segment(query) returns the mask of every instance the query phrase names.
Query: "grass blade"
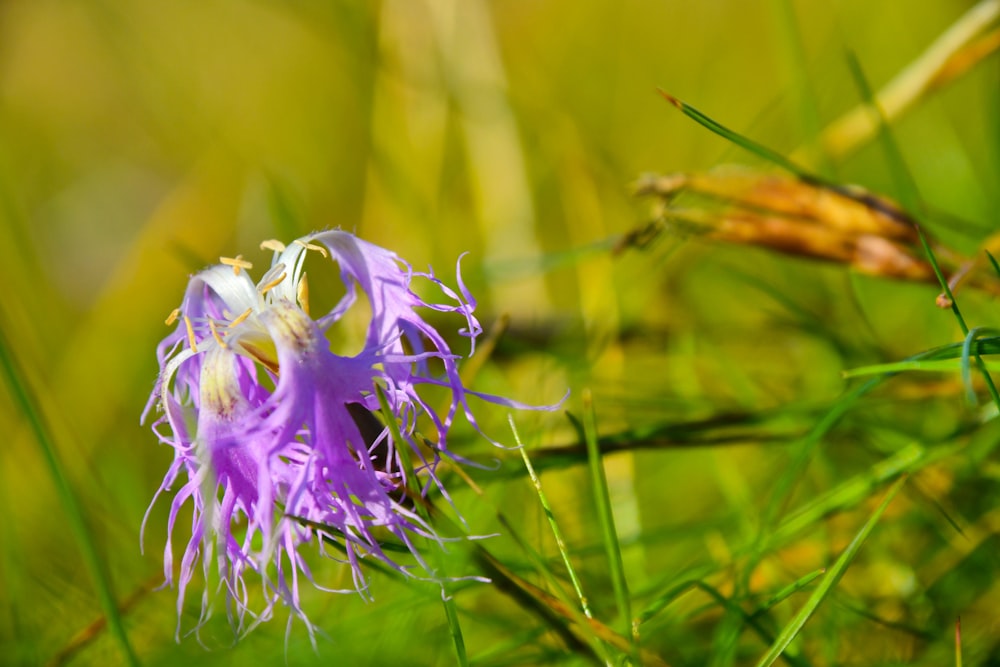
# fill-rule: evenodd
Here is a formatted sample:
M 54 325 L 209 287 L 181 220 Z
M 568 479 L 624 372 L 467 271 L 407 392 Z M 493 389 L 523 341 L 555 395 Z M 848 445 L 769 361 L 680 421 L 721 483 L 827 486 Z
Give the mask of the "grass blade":
M 830 489 L 792 512 L 766 539 L 765 550 L 772 549 L 789 542 L 797 535 L 816 525 L 822 518 L 858 505 L 871 495 L 875 489 L 895 477 L 916 472 L 936 461 L 954 454 L 954 448 L 940 447 L 926 451 L 919 443 L 911 443 L 892 455 Z
M 546 592 L 524 580 L 503 564 L 481 545 L 477 544 L 473 552 L 477 561 L 497 588 L 510 597 L 525 610 L 537 615 L 550 630 L 562 638 L 567 647 L 576 653 L 604 664 L 612 662 L 603 643 L 620 648 L 629 646 L 627 641 L 593 618 L 584 615 L 579 606 L 572 603 L 564 590 L 564 582 L 558 579 L 546 560 L 520 532 L 515 521 L 511 521 L 470 477 L 458 466 L 452 469 L 477 495 L 481 501 L 488 504 L 508 537 L 512 539 L 528 558 L 535 571 L 546 583 L 552 592 Z M 645 656 L 646 664 L 654 664 Z M 456 534 L 463 531 L 455 527 Z M 447 521 L 446 516 L 438 519 Z
M 955 661 L 956 667 L 962 667 L 961 635 L 961 619 L 960 617 L 956 619 L 955 630 Z
M 869 85 L 859 62 L 852 52 L 848 52 L 848 63 L 864 101 L 869 107 L 877 122 L 879 139 L 894 181 L 900 203 L 913 214 L 923 208 L 915 180 L 907 167 L 898 143 L 891 131 Z M 946 297 L 951 305 L 951 309 L 964 335 L 969 336 L 969 330 L 950 286 L 940 267 L 922 226 L 914 216 L 912 223 L 918 234 L 920 242 Z M 982 375 L 995 404 L 1000 408 L 1000 395 L 977 350 L 974 356 L 978 369 Z
M 800 127 L 810 143 L 815 142 L 822 132 L 821 117 L 814 88 L 806 66 L 808 60 L 801 32 L 798 27 L 795 10 L 791 0 L 772 0 L 773 11 L 778 25 L 779 44 L 783 46 L 784 61 L 797 94 L 797 107 Z M 828 155 L 825 154 L 822 145 L 816 153 L 816 166 L 825 177 L 833 177 L 833 165 Z
M 586 389 L 583 395 L 584 411 L 584 428 L 592 486 L 595 497 L 599 521 L 608 561 L 616 603 L 624 624 L 624 635 L 632 638 L 632 649 L 635 654 L 635 636 L 632 625 L 631 607 L 624 570 L 620 544 L 615 526 L 607 480 L 598 444 L 595 412 L 590 391 Z
M 756 614 L 764 612 L 774 607 L 793 595 L 809 586 L 818 578 L 826 572 L 826 568 L 822 568 L 806 575 L 795 581 L 773 594 L 768 600 L 761 604 L 754 613 Z
M 129 641 L 114 595 L 106 562 L 98 552 L 96 544 L 88 527 L 79 502 L 65 473 L 54 442 L 38 404 L 37 400 L 16 360 L 16 354 L 11 348 L 4 329 L 0 327 L 0 367 L 10 389 L 10 393 L 28 422 L 38 444 L 67 517 L 68 523 L 79 543 L 82 557 L 94 581 L 99 601 L 108 621 L 108 625 L 129 665 L 137 666 L 140 662 Z
M 922 100 L 930 99 L 930 93 L 941 88 L 963 75 L 997 48 L 995 31 L 977 39 L 986 29 L 1000 17 L 1000 3 L 996 0 L 983 0 L 970 9 L 946 30 L 917 58 L 881 88 L 876 98 L 887 119 L 897 119 Z M 879 128 L 873 123 L 865 104 L 849 111 L 830 124 L 822 134 L 817 145 L 801 149 L 796 152 L 806 154 L 811 150 L 821 150 L 824 156 L 840 161 L 868 142 Z
M 890 488 L 880 505 L 826 574 L 805 604 L 796 615 L 784 628 L 769 650 L 757 664 L 757 667 L 769 667 L 788 647 L 805 624 L 844 574 L 888 506 L 906 481 L 907 477 L 900 477 Z
M 776 480 L 767 503 L 764 509 L 759 530 L 750 550 L 750 556 L 744 569 L 743 584 L 748 589 L 751 576 L 767 549 L 767 545 L 786 501 L 790 496 L 817 445 L 827 433 L 837 425 L 843 416 L 867 394 L 879 385 L 886 376 L 877 376 L 854 388 L 839 399 L 816 424 L 795 446 L 791 454 L 791 459 L 784 471 Z
M 529 457 L 521 441 L 512 416 L 508 420 L 517 446 L 551 529 L 557 546 L 574 588 L 580 602 L 582 611 L 587 618 L 593 618 L 587 599 L 583 591 L 581 583 L 570 560 L 568 551 L 560 529 L 542 488 L 541 483 L 533 467 Z
M 420 501 L 420 493 L 407 439 L 403 437 L 382 385 L 375 385 L 376 392 L 383 417 L 391 436 L 394 440 L 404 474 L 406 478 L 407 493 L 415 499 L 414 505 L 423 518 L 430 520 L 430 512 L 427 505 Z M 440 582 L 442 589 L 442 602 L 456 654 L 457 663 L 463 667 L 467 667 L 469 663 L 463 634 L 451 588 L 448 582 L 447 573 L 444 571 Z M 444 569 L 444 554 L 439 550 L 434 550 L 434 556 L 439 568 Z
M 852 378 L 876 375 L 894 374 L 911 371 L 926 372 L 964 372 L 964 365 L 961 359 L 947 360 L 920 360 L 908 359 L 902 361 L 864 366 L 847 370 L 842 373 L 843 378 Z M 993 360 L 984 360 L 987 370 L 1000 371 L 1000 362 Z M 970 398 L 970 403 L 976 402 Z
M 716 121 L 690 105 L 660 89 L 658 91 L 665 99 L 690 118 L 699 124 L 727 140 L 764 159 L 794 174 L 805 182 L 827 184 L 818 177 L 778 152 L 736 132 Z
M 847 55 L 848 65 L 864 101 L 874 118 L 878 129 L 877 135 L 887 162 L 899 202 L 906 209 L 912 212 L 921 209 L 921 201 L 915 181 L 907 168 L 901 151 L 889 129 L 884 116 L 858 60 L 854 53 L 849 51 Z
M 726 597 L 716 588 L 702 581 L 698 581 L 694 585 L 710 596 L 726 613 L 722 623 L 727 623 L 726 619 L 730 619 L 730 627 L 723 626 L 720 636 L 720 641 L 716 642 L 716 658 L 723 653 L 726 664 L 733 664 L 737 647 L 737 642 L 744 625 L 749 627 L 765 642 L 773 642 L 774 638 L 757 617 L 759 612 L 750 615 L 736 602 Z M 802 659 L 799 655 L 786 651 L 781 657 L 792 667 L 808 667 L 809 663 Z M 713 664 L 720 662 L 716 659 Z
M 463 667 L 467 667 L 469 664 L 467 653 L 454 599 L 451 594 L 446 593 L 442 601 L 448 622 L 450 635 L 455 649 L 457 664 Z

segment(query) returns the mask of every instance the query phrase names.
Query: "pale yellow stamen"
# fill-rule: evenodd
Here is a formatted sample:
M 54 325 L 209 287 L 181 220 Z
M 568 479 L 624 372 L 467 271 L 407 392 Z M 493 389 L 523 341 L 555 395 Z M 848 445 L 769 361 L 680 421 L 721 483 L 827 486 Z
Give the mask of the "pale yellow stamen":
M 212 334 L 215 339 L 220 346 L 224 348 L 228 347 L 219 332 L 214 321 L 209 320 L 209 327 Z
M 169 315 L 167 319 L 165 320 L 165 324 L 168 326 L 172 325 L 178 318 L 180 314 L 180 308 L 175 308 Z
M 240 315 L 235 319 L 229 323 L 228 327 L 231 328 L 236 326 L 241 323 L 249 317 L 252 312 L 252 308 L 248 308 Z
M 220 257 L 220 262 L 224 265 L 231 266 L 233 267 L 234 275 L 239 275 L 241 269 L 245 269 L 249 270 L 253 267 L 252 263 L 243 259 L 241 254 L 234 258 L 224 257 Z
M 261 295 L 266 294 L 270 290 L 275 287 L 283 281 L 287 275 L 287 272 L 282 272 L 278 277 L 273 280 L 262 286 L 258 287 L 258 291 Z
M 278 240 L 270 239 L 268 240 L 262 241 L 259 248 L 263 250 L 267 249 L 278 252 L 284 252 L 286 246 Z
M 190 319 L 186 315 L 183 317 L 185 324 L 190 348 L 192 352 L 197 353 L 197 348 L 195 334 L 193 326 Z
M 309 289 L 306 275 L 304 272 L 297 286 L 297 296 L 299 304 L 303 311 L 308 315 L 310 314 L 309 303 Z
M 325 258 L 329 257 L 328 252 L 324 247 L 319 245 L 305 242 L 300 239 L 298 239 L 294 242 L 308 250 L 312 250 L 318 252 Z

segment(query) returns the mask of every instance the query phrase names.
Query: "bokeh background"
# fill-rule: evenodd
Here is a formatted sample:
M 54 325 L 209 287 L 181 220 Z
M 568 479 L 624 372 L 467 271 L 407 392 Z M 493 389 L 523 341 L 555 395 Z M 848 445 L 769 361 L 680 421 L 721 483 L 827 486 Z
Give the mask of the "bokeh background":
M 341 226 L 451 280 L 457 256 L 487 326 L 509 314 L 510 329 L 476 378 L 476 388 L 539 404 L 572 392 L 566 408 L 579 414 L 583 390 L 592 389 L 600 431 L 608 434 L 730 415 L 755 415 L 764 427 L 724 445 L 631 449 L 606 459 L 632 592 L 647 603 L 690 568 L 709 568 L 721 590 L 743 543 L 751 541 L 772 482 L 788 461 L 787 441 L 806 431 L 844 391 L 843 369 L 897 359 L 962 337 L 950 313 L 933 307 L 935 288 L 856 276 L 842 267 L 673 237 L 615 255 L 615 239 L 649 220 L 648 204 L 634 198 L 630 184 L 644 172 L 698 171 L 733 162 L 764 169 L 767 165 L 693 123 L 657 95 L 658 86 L 784 154 L 810 141 L 807 106 L 823 126 L 860 102 L 844 56 L 852 49 L 876 89 L 898 73 L 974 3 L 954 0 L 795 2 L 733 0 L 583 3 L 558 0 L 210 1 L 9 0 L 0 4 L 0 306 L 4 336 L 53 433 L 58 459 L 107 566 L 131 641 L 143 664 L 453 664 L 451 641 L 438 593 L 375 575 L 370 603 L 356 597 L 308 593 L 306 610 L 325 634 L 315 653 L 302 626 L 276 619 L 231 648 L 222 613 L 205 630 L 206 651 L 192 636 L 175 643 L 176 597 L 160 584 L 168 502 L 152 507 L 142 555 L 138 529 L 171 455 L 139 421 L 157 372 L 154 349 L 192 271 L 237 253 L 266 267 L 263 238 L 289 240 L 315 229 Z M 997 468 L 985 458 L 925 470 L 922 482 L 902 495 L 829 606 L 807 628 L 802 650 L 816 664 L 948 663 L 955 615 L 963 614 L 970 655 L 985 660 L 1000 639 L 996 584 Z M 119 645 L 96 623 L 102 610 L 40 448 L 7 385 L 0 389 L 0 664 L 124 664 Z M 996 226 L 1000 157 L 998 62 L 995 54 L 951 85 L 923 100 L 892 126 L 923 198 L 937 212 L 930 229 L 954 249 L 970 254 Z M 950 375 L 881 392 L 823 443 L 789 507 L 832 490 L 903 446 L 993 437 Z M 457 595 L 474 664 L 576 663 L 530 614 L 487 585 Z M 748 631 L 731 651 L 718 652 L 721 610 L 696 591 L 659 616 L 643 637 L 670 664 L 742 664 L 763 654 L 767 645 Z M 600 616 L 615 618 L 585 467 L 578 459 L 549 465 L 542 478 Z M 750 588 L 766 594 L 832 561 L 871 512 L 883 488 L 877 482 L 766 559 Z M 548 558 L 558 556 L 518 459 L 466 431 L 461 453 L 498 470 L 474 470 L 473 477 Z M 874 142 L 838 163 L 837 178 L 893 195 L 891 172 Z M 574 444 L 577 434 L 560 414 L 518 416 L 521 433 L 530 449 Z M 502 533 L 491 506 L 458 484 L 455 503 L 476 534 Z M 967 319 L 978 326 L 996 323 L 993 300 L 971 291 L 962 297 Z M 477 413 L 489 434 L 510 444 L 505 412 L 483 404 Z M 514 565 L 527 560 L 502 534 L 488 545 Z M 185 631 L 193 626 L 199 602 L 196 587 L 182 615 Z M 317 562 L 325 583 L 343 576 L 338 565 Z M 951 523 L 975 526 L 976 538 L 962 537 Z

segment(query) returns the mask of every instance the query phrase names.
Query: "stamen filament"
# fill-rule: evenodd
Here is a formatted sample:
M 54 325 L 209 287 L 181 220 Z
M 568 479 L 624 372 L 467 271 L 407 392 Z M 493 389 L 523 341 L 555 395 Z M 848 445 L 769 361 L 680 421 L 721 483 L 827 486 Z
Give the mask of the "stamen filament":
M 192 352 L 197 353 L 197 348 L 195 334 L 193 326 L 191 321 L 188 316 L 185 315 L 183 318 L 185 323 L 188 338 L 189 346 Z
M 209 327 L 211 332 L 213 336 L 217 342 L 223 349 L 228 347 L 218 330 L 214 321 L 209 319 Z
M 249 317 L 252 312 L 252 308 L 248 308 L 241 314 L 237 318 L 233 320 L 228 324 L 228 328 L 232 328 L 236 326 L 241 323 Z
M 266 284 L 262 286 L 258 287 L 258 291 L 261 295 L 265 294 L 271 289 L 275 287 L 283 281 L 287 275 L 287 272 L 282 272 L 278 277 L 272 280 Z

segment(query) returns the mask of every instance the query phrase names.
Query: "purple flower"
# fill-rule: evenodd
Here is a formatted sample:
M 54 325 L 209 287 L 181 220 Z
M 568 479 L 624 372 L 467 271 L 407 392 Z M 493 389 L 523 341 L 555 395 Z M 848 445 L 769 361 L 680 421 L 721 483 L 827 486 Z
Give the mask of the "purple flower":
M 457 271 L 457 293 L 430 274 L 416 273 L 393 253 L 339 230 L 316 233 L 286 246 L 272 241 L 261 245 L 275 251 L 270 270 L 255 285 L 246 272 L 252 266 L 238 257 L 193 275 L 180 308 L 170 316 L 178 327 L 158 345 L 159 379 L 142 419 L 155 404 L 162 413 L 152 427 L 160 440 L 174 448 L 174 459 L 156 496 L 181 480 L 170 507 L 164 569 L 167 582 L 178 586 L 178 615 L 200 558 L 206 582 L 199 627 L 211 613 L 213 569 L 225 594 L 230 618 L 241 631 L 270 618 L 279 600 L 309 624 L 300 605 L 300 578 L 313 579 L 299 549 L 306 543 L 338 543 L 353 572 L 354 590 L 364 594 L 368 585 L 359 561 L 368 557 L 415 577 L 411 567 L 399 564 L 383 550 L 375 534 L 391 535 L 410 550 L 418 567 L 434 578 L 414 544 L 415 536 L 442 541 L 402 493 L 403 488 L 435 489 L 448 498 L 435 469 L 441 455 L 448 455 L 447 434 L 459 411 L 478 429 L 467 401 L 469 394 L 510 407 L 527 407 L 516 402 L 467 390 L 458 376 L 457 357 L 440 334 L 418 314 L 418 308 L 456 314 L 465 320 L 461 333 L 473 342 L 482 329 L 473 314 L 475 303 Z M 346 293 L 330 311 L 315 319 L 310 315 L 303 261 L 309 251 L 337 262 Z M 356 302 L 359 289 L 369 301 L 371 317 L 362 351 L 354 356 L 334 355 L 325 334 Z M 192 535 L 183 549 L 175 583 L 171 535 L 186 502 L 192 501 Z M 439 415 L 419 393 L 424 385 L 444 387 L 450 395 L 449 409 Z M 381 410 L 376 387 L 380 387 L 398 424 L 402 443 L 370 413 Z M 409 288 L 414 277 L 428 281 L 440 291 L 446 303 L 426 303 Z M 428 418 L 438 433 L 432 449 L 418 447 L 414 436 L 419 416 Z M 254 612 L 246 574 L 253 572 L 260 580 L 264 607 Z M 408 450 L 419 479 L 407 480 L 399 448 Z

